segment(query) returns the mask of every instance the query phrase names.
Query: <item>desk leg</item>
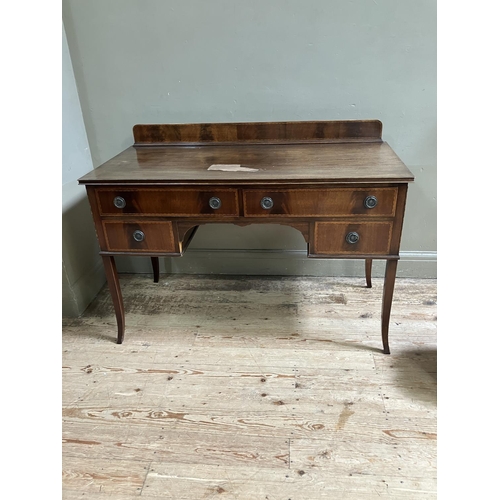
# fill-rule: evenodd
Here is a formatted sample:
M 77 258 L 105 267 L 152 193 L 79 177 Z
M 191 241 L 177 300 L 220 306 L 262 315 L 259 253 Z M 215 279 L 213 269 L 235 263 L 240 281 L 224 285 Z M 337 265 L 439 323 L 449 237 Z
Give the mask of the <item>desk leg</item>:
M 390 315 L 395 281 L 397 265 L 398 260 L 387 260 L 386 265 L 383 295 L 381 320 L 382 328 L 382 334 L 383 350 L 384 354 L 390 354 L 388 335 Z
M 153 269 L 154 283 L 158 283 L 159 281 L 159 258 L 157 257 L 151 257 L 151 260 Z
M 125 320 L 125 316 L 122 296 L 117 272 L 114 257 L 112 256 L 103 255 L 102 257 L 106 276 L 115 311 L 118 329 L 117 343 L 121 344 L 124 338 Z
M 365 259 L 365 272 L 367 288 L 371 288 L 372 286 L 371 278 L 372 272 L 372 259 Z

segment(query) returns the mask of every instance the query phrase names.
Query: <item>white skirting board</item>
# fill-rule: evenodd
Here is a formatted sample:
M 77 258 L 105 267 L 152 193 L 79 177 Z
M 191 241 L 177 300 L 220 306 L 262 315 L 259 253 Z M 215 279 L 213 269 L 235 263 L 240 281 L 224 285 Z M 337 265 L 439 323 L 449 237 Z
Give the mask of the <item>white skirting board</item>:
M 160 258 L 160 273 L 187 274 L 267 275 L 294 276 L 325 276 L 360 277 L 364 276 L 364 261 L 353 259 L 328 259 L 308 258 L 306 252 L 301 250 L 259 250 L 189 249 L 183 257 L 165 258 Z M 437 252 L 407 251 L 401 251 L 397 277 L 420 278 L 437 278 Z M 145 257 L 124 257 L 116 257 L 118 271 L 125 273 L 152 273 L 152 269 L 150 259 Z M 386 262 L 382 260 L 373 260 L 372 277 L 383 277 Z

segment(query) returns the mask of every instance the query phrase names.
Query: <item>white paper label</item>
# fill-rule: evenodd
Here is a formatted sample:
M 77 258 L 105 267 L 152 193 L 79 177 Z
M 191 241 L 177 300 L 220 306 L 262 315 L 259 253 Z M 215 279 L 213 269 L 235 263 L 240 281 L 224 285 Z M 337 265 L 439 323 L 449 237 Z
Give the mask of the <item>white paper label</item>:
M 208 170 L 215 171 L 215 170 L 219 171 L 238 172 L 242 171 L 249 172 L 255 172 L 259 170 L 259 169 L 252 168 L 248 167 L 243 167 L 239 164 L 212 164 L 208 169 Z

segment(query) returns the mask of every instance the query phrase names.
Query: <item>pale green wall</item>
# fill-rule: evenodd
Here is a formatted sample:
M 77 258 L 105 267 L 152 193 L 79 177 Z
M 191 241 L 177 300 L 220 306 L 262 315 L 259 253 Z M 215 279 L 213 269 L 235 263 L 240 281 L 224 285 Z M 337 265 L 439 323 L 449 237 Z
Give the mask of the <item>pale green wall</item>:
M 87 201 L 85 188 L 77 183 L 78 178 L 92 169 L 92 162 L 67 42 L 63 25 L 62 30 L 62 310 L 63 316 L 75 316 L 80 315 L 102 287 L 105 280 L 90 209 Z
M 132 126 L 137 123 L 308 120 L 375 118 L 383 121 L 383 137 L 415 174 L 417 180 L 410 188 L 402 244 L 402 254 L 435 260 L 436 240 L 436 1 L 366 0 L 267 1 L 210 0 L 65 0 L 63 4 L 63 15 L 94 166 L 98 166 L 132 144 Z M 305 250 L 305 245 L 300 234 L 289 228 L 275 230 L 256 226 L 241 228 L 229 226 L 201 227 L 191 248 L 235 249 L 239 248 Z M 119 264 L 122 270 L 150 268 L 131 267 L 130 262 L 122 259 Z M 174 262 L 174 270 L 186 270 L 181 262 Z

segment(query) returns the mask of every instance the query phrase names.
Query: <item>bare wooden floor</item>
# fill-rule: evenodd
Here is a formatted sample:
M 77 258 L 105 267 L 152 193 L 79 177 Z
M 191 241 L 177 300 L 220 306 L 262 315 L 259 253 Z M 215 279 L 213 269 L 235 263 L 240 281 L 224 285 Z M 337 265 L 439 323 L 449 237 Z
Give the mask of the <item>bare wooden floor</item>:
M 63 499 L 124 499 L 139 497 L 168 499 L 354 499 L 359 500 L 383 498 L 408 499 L 436 498 L 436 280 L 397 279 L 390 328 L 391 355 L 381 354 L 380 321 L 382 279 L 373 279 L 373 289 L 366 289 L 361 278 L 306 278 L 161 276 L 159 285 L 149 276 L 121 276 L 126 314 L 125 344 L 117 345 L 115 319 L 106 287 L 81 318 L 63 321 Z

